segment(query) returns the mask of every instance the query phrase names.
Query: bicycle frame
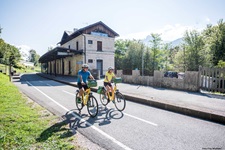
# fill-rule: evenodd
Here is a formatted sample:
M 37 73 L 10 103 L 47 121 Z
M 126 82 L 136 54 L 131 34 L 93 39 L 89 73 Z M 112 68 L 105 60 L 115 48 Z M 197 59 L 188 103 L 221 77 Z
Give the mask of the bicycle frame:
M 115 92 L 118 91 L 117 88 L 116 83 L 114 83 L 113 91 L 111 91 L 112 95 L 110 95 L 110 92 L 107 93 L 109 100 L 112 100 L 110 101 L 115 100 Z
M 82 101 L 84 105 L 87 105 L 88 100 L 89 96 L 91 93 L 91 89 L 89 88 L 87 89 L 86 89 L 82 95 Z M 79 93 L 79 90 L 76 91 Z

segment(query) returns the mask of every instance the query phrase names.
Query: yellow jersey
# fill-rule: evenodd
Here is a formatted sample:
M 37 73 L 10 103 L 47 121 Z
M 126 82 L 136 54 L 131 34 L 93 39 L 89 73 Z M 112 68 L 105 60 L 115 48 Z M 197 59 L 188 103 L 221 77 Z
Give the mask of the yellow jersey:
M 113 77 L 115 77 L 115 74 L 113 72 L 109 73 L 108 70 L 105 75 L 105 77 L 104 82 L 108 82 L 112 80 Z M 108 77 L 108 81 L 107 79 Z M 106 79 L 106 77 L 107 77 L 107 78 Z

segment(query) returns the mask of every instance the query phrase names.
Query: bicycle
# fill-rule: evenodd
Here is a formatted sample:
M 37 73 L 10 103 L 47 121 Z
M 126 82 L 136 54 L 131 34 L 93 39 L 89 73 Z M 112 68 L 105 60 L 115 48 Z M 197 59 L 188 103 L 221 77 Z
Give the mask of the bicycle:
M 106 88 L 101 86 L 99 86 L 98 91 L 98 92 L 100 95 L 100 100 L 102 104 L 102 105 L 106 106 L 111 100 L 113 102 L 117 110 L 122 111 L 125 109 L 126 105 L 126 101 L 122 93 L 121 94 L 117 88 L 117 85 L 115 84 L 120 83 L 122 82 L 121 78 L 115 78 L 113 84 L 114 82 L 114 86 L 113 91 L 109 92 L 106 95 Z
M 93 95 L 91 91 L 90 87 L 96 87 L 97 85 L 97 84 L 96 80 L 88 80 L 88 89 L 85 90 L 83 94 L 82 93 L 81 101 L 78 101 L 79 94 L 79 90 L 75 91 L 77 92 L 76 95 L 75 100 L 76 106 L 79 111 L 81 111 L 81 110 L 84 106 L 88 106 L 87 107 L 88 112 L 91 117 L 95 117 L 98 113 L 98 104 L 97 100 Z

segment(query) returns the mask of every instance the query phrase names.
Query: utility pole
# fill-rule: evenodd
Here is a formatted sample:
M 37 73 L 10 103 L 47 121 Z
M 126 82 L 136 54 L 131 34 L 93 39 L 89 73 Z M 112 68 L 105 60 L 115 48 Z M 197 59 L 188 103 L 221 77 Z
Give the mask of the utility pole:
M 185 71 L 186 67 L 185 68 L 186 64 L 185 56 L 186 58 L 185 53 L 185 46 L 183 45 L 184 58 L 184 67 L 183 65 L 184 69 L 184 73 L 186 70 Z

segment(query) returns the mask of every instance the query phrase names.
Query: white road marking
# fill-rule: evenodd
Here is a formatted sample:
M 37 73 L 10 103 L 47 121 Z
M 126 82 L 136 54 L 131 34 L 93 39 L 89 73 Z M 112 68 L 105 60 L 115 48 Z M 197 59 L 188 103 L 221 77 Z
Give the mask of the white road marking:
M 135 119 L 139 120 L 154 126 L 159 126 L 156 124 L 148 121 L 134 116 L 123 112 L 124 114 Z
M 51 86 L 53 86 L 47 83 L 46 84 L 46 85 Z M 42 81 L 38 81 L 42 83 L 44 82 Z
M 30 82 L 26 81 L 26 82 L 38 91 L 49 99 L 62 108 L 66 111 L 69 112 L 71 112 L 72 115 L 80 120 L 84 122 L 89 126 L 104 136 L 109 139 L 113 142 L 118 145 L 122 148 L 126 150 L 133 150 L 122 143 L 118 141 L 114 138 L 101 130 L 98 128 L 94 126 L 90 123 L 80 117 L 73 112 L 68 109 L 67 108 L 63 106 L 59 103 L 40 90 L 31 84 Z
M 130 117 L 138 120 L 149 124 L 155 126 L 159 126 L 157 124 L 146 120 L 140 118 L 129 114 L 123 112 L 123 114 Z M 75 94 L 68 92 L 64 90 L 62 91 L 71 95 L 75 96 Z M 110 107 L 107 106 L 107 108 L 111 109 L 110 108 Z
M 71 95 L 75 96 L 75 94 L 68 92 L 64 90 L 61 90 L 64 92 Z

